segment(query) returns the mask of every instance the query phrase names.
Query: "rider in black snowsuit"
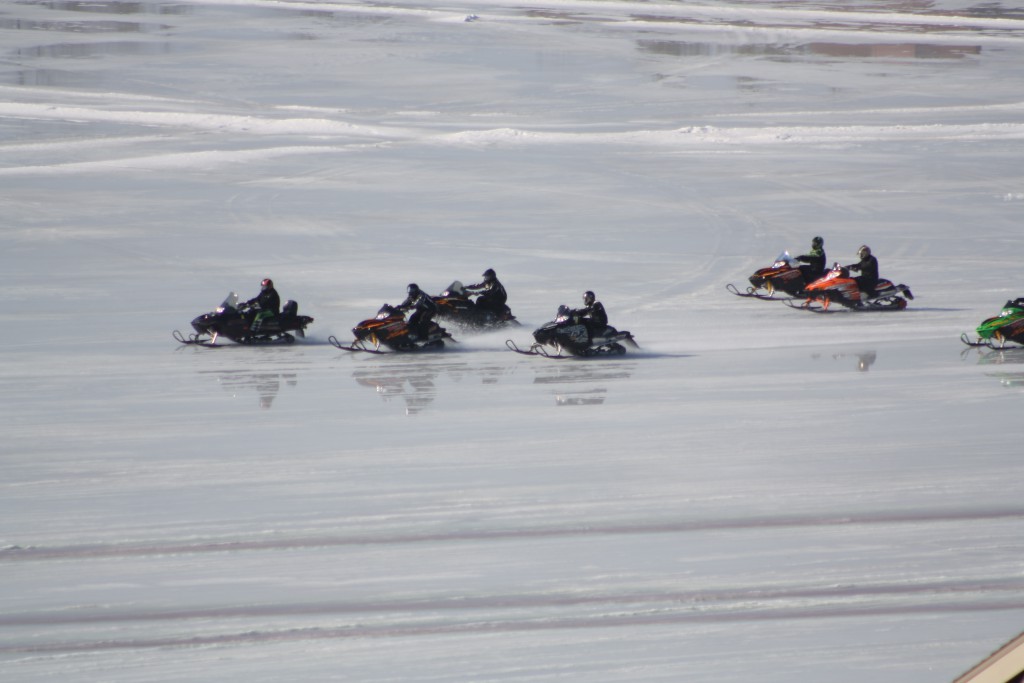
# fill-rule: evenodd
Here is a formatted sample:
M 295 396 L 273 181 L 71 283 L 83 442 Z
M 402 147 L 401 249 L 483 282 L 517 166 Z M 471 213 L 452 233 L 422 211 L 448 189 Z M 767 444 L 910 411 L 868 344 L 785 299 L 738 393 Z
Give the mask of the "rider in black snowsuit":
M 858 256 L 861 260 L 857 263 L 846 266 L 850 271 L 859 271 L 861 275 L 854 278 L 861 292 L 867 297 L 873 296 L 879 279 L 879 268 L 877 259 L 873 256 L 869 247 L 863 244 L 858 251 Z
M 408 295 L 404 302 L 397 307 L 399 310 L 406 311 L 414 309 L 408 320 L 411 337 L 425 339 L 428 335 L 432 320 L 437 311 L 437 305 L 430 296 L 419 288 L 417 284 L 411 283 L 407 288 Z
M 578 318 L 587 328 L 590 334 L 591 338 L 602 333 L 608 325 L 608 316 L 602 304 L 597 301 L 594 293 L 588 290 L 583 294 L 584 308 L 571 310 L 571 315 Z
M 261 311 L 268 311 L 275 315 L 280 314 L 280 298 L 275 288 L 271 279 L 267 278 L 261 281 L 261 292 L 255 297 L 245 302 L 243 305 L 257 308 Z
M 261 292 L 255 297 L 245 302 L 242 306 L 258 311 L 252 322 L 251 330 L 256 333 L 265 321 L 280 314 L 280 298 L 270 278 L 264 278 L 261 283 Z
M 507 299 L 506 290 L 497 278 L 494 269 L 487 269 L 483 274 L 483 282 L 465 287 L 466 292 L 480 292 L 475 304 L 478 309 L 492 312 L 498 317 L 503 315 Z
M 812 240 L 810 253 L 795 257 L 795 260 L 808 264 L 798 267 L 804 279 L 805 284 L 809 284 L 820 278 L 825 274 L 826 266 L 826 256 L 823 246 L 823 238 L 819 236 L 815 236 Z

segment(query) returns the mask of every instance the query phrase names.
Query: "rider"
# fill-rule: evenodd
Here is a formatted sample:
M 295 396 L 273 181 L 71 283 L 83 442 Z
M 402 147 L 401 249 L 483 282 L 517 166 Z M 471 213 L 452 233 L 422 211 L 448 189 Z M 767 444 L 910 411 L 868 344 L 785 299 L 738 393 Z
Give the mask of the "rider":
M 408 326 L 410 330 L 410 338 L 427 338 L 432 319 L 437 311 L 437 306 L 430 295 L 420 289 L 416 283 L 410 283 L 407 288 L 407 297 L 404 302 L 397 307 L 400 311 L 407 311 L 411 308 L 415 310 L 408 319 Z
M 499 317 L 503 314 L 507 298 L 506 290 L 497 278 L 494 270 L 489 268 L 483 272 L 483 282 L 465 287 L 466 292 L 480 292 L 476 302 L 476 308 L 485 311 L 490 311 Z
M 584 308 L 571 310 L 571 315 L 578 318 L 587 328 L 590 333 L 591 337 L 604 331 L 608 324 L 608 319 L 607 314 L 602 304 L 596 300 L 594 292 L 587 290 L 583 295 Z
M 795 260 L 807 264 L 799 267 L 805 283 L 809 284 L 823 276 L 826 269 L 826 256 L 823 246 L 823 238 L 819 236 L 815 236 L 812 240 L 810 253 L 795 257 Z
M 261 292 L 255 297 L 245 302 L 242 306 L 249 307 L 253 310 L 258 311 L 251 325 L 251 330 L 255 332 L 259 330 L 263 322 L 280 314 L 280 298 L 275 288 L 271 279 L 266 278 L 261 281 Z
M 846 266 L 850 271 L 857 271 L 862 274 L 854 279 L 862 293 L 867 297 L 873 296 L 879 279 L 879 268 L 877 259 L 872 255 L 871 250 L 868 246 L 862 245 L 857 252 L 860 262 Z

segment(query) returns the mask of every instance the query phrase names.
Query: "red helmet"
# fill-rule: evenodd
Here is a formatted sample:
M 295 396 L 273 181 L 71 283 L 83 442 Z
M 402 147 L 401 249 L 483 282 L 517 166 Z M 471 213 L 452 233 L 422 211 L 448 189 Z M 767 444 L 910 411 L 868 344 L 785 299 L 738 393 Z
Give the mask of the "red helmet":
M 273 288 L 273 283 L 271 279 L 267 278 L 266 278 L 262 280 L 261 284 L 261 288 L 264 289 Z

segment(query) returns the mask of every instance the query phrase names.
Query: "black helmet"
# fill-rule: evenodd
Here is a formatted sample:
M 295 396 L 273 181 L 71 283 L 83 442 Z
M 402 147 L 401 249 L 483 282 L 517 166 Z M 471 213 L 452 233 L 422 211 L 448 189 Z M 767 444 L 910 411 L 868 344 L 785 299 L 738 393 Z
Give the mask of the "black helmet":
M 496 279 L 496 275 L 494 270 L 489 268 L 483 272 L 484 281 L 488 281 Z
M 815 236 L 812 240 L 812 247 L 817 248 L 821 248 L 823 245 L 823 238 L 820 236 Z
M 261 281 L 261 288 L 266 289 L 273 288 L 273 283 L 270 278 L 266 278 Z
M 871 248 L 863 244 L 858 250 L 857 254 L 862 259 L 867 257 L 871 255 Z
M 593 291 L 584 291 L 583 300 L 585 304 L 589 306 L 595 302 L 596 297 Z
M 418 285 L 414 283 L 410 283 L 407 287 L 407 293 L 410 295 L 414 295 L 420 292 Z

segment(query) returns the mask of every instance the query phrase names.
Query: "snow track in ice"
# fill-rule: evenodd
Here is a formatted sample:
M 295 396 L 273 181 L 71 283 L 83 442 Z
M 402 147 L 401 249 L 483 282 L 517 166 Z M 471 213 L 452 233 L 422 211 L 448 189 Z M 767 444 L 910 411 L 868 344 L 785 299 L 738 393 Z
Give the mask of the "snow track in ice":
M 427 595 L 401 600 L 301 603 L 273 603 L 181 609 L 151 609 L 141 608 L 81 609 L 50 613 L 11 614 L 0 617 L 0 628 L 34 628 L 34 637 L 25 641 L 15 638 L 0 643 L 0 655 L 25 654 L 65 654 L 79 652 L 348 639 L 393 639 L 431 636 L 646 627 L 688 624 L 702 625 L 868 617 L 915 614 L 936 616 L 965 612 L 1015 611 L 1024 608 L 1024 579 L 969 582 L 938 582 L 780 587 L 750 586 L 700 591 L 607 594 L 582 592 L 445 597 Z M 103 635 L 69 640 L 59 634 L 62 626 L 103 628 Z M 52 636 L 43 635 L 48 627 L 57 630 Z M 133 635 L 122 635 L 121 629 L 132 631 Z
M 669 149 L 707 149 L 749 146 L 858 144 L 878 142 L 937 141 L 960 142 L 987 142 L 1024 139 L 1024 123 L 985 123 L 954 125 L 880 125 L 760 127 L 689 126 L 673 130 L 644 130 L 602 133 L 564 133 L 505 128 L 439 134 L 426 130 L 415 133 L 408 129 L 365 129 L 339 121 L 301 119 L 290 121 L 264 118 L 133 112 L 118 112 L 0 103 L 0 117 L 52 119 L 67 122 L 85 120 L 126 125 L 198 131 L 218 126 L 215 119 L 246 136 L 278 137 L 295 133 L 325 137 L 324 145 L 272 145 L 244 150 L 213 149 L 133 156 L 127 147 L 123 158 L 49 164 L 0 167 L 0 177 L 58 173 L 84 173 L 120 169 L 208 168 L 297 155 L 332 155 L 379 142 L 421 142 L 435 146 L 470 147 L 590 145 L 601 146 L 645 146 Z M 109 147 L 129 145 L 151 139 L 134 136 L 127 139 L 105 141 Z M 374 141 L 330 142 L 327 138 L 344 135 L 372 137 Z M 68 149 L 91 145 L 77 141 L 66 143 Z M 50 152 L 59 149 L 50 143 Z
M 1024 508 L 991 508 L 953 511 L 937 510 L 900 511 L 827 516 L 763 516 L 733 519 L 655 522 L 629 524 L 593 523 L 577 526 L 489 529 L 468 532 L 391 534 L 384 532 L 371 535 L 329 535 L 258 540 L 227 540 L 148 544 L 105 544 L 50 547 L 14 547 L 0 551 L 0 564 L 7 562 L 104 558 L 251 551 L 261 551 L 365 545 L 395 545 L 423 543 L 555 538 L 613 535 L 677 534 L 709 531 L 825 527 L 837 526 L 939 523 L 1009 519 L 1024 519 Z

